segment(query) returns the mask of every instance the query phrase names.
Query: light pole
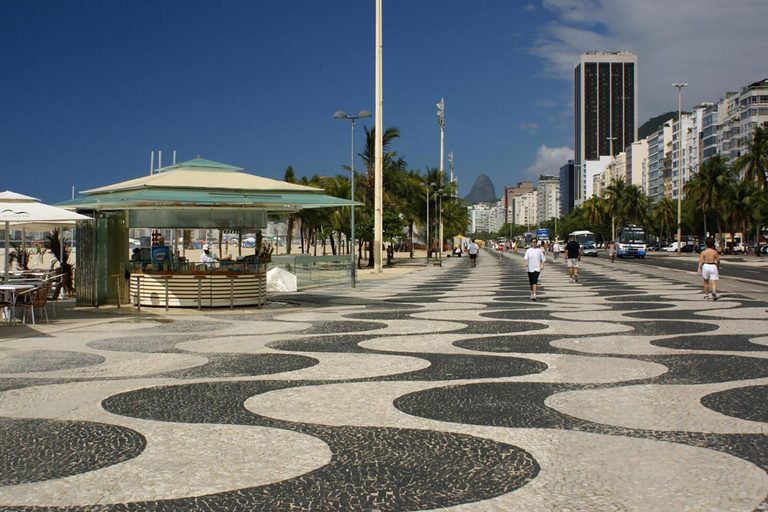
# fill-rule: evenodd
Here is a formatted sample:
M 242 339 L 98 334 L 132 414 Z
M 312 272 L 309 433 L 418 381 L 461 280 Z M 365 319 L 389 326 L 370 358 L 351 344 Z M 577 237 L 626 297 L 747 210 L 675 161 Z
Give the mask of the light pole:
M 444 182 L 444 135 L 445 133 L 444 128 L 445 124 L 444 105 L 444 100 L 443 97 L 437 105 L 438 110 L 437 112 L 441 135 L 440 154 L 440 181 L 439 186 L 442 187 Z M 438 239 L 439 247 L 439 260 L 442 260 L 442 245 L 443 230 L 442 217 L 440 217 L 439 228 L 439 235 Z
M 351 191 L 350 198 L 354 204 L 355 198 L 355 176 L 354 163 L 355 159 L 354 150 L 354 134 L 355 120 L 359 118 L 366 118 L 372 116 L 371 112 L 366 110 L 362 110 L 356 115 L 348 115 L 343 111 L 340 110 L 334 113 L 334 119 L 349 119 L 351 122 L 351 156 L 350 177 Z M 355 228 L 355 207 L 352 203 L 350 206 L 350 219 L 351 227 L 350 248 L 351 270 L 351 286 L 353 289 L 356 285 L 355 277 L 356 271 L 356 259 Z
M 610 149 L 611 163 L 608 165 L 613 166 L 614 150 L 613 146 L 614 142 L 618 138 L 611 136 L 606 138 L 610 143 Z M 616 237 L 615 236 L 615 212 L 612 212 L 612 241 L 615 241 Z M 612 179 L 613 177 L 611 172 Z
M 686 83 L 673 83 L 672 86 L 677 88 L 678 92 L 678 175 L 678 201 L 677 224 L 678 229 L 677 232 L 677 249 L 678 255 L 682 255 L 682 237 L 681 224 L 682 194 L 683 187 L 682 178 L 682 129 L 681 104 L 681 89 L 689 85 Z
M 431 244 L 431 228 L 429 220 L 429 197 L 432 190 L 436 185 L 435 181 L 428 184 L 428 183 L 421 182 L 420 185 L 426 187 L 426 197 L 427 201 L 426 208 L 426 225 L 425 234 L 426 248 L 427 264 L 429 264 L 429 259 Z

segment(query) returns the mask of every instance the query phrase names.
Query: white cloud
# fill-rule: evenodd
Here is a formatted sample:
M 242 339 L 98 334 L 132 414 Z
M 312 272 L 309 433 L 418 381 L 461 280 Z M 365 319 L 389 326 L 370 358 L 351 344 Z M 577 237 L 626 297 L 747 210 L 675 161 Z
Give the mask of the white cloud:
M 638 54 L 639 116 L 640 123 L 655 115 L 677 108 L 677 94 L 670 84 L 674 82 L 686 82 L 691 85 L 683 92 L 683 107 L 688 108 L 704 101 L 716 101 L 727 91 L 732 91 L 768 75 L 764 57 L 768 51 L 768 39 L 765 35 L 765 27 L 768 22 L 768 4 L 763 0 L 677 0 L 673 2 L 665 0 L 543 0 L 543 7 L 553 14 L 554 20 L 542 26 L 530 52 L 544 60 L 542 75 L 572 81 L 574 63 L 580 54 L 590 51 L 611 51 L 628 50 Z
M 521 131 L 525 132 L 529 132 L 533 134 L 537 133 L 538 128 L 538 124 L 534 122 L 530 122 L 532 123 L 521 123 L 520 126 Z
M 574 150 L 567 146 L 556 148 L 552 148 L 542 145 L 537 151 L 536 158 L 525 171 L 525 176 L 531 179 L 535 179 L 542 174 L 553 175 L 559 175 L 559 168 L 566 164 L 568 160 L 574 158 Z
M 557 106 L 557 102 L 553 100 L 549 99 L 545 99 L 541 100 L 534 101 L 534 106 L 546 107 L 553 107 Z
M 527 4 L 522 8 L 526 11 L 535 11 L 536 9 L 536 7 L 532 4 L 528 3 L 530 4 Z

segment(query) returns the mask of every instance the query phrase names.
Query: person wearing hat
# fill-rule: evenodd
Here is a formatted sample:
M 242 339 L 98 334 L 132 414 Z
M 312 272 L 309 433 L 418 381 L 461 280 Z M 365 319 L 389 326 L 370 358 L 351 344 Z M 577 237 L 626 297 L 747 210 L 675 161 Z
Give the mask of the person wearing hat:
M 200 257 L 200 262 L 206 264 L 209 268 L 213 267 L 214 262 L 219 261 L 215 254 L 210 250 L 210 246 L 207 243 L 203 245 L 203 252 Z

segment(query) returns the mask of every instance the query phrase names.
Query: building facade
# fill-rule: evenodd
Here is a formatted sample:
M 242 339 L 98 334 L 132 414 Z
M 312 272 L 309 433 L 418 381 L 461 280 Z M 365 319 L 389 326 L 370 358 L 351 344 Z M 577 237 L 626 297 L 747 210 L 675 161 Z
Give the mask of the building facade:
M 515 214 L 514 207 L 514 198 L 521 195 L 532 192 L 534 189 L 534 182 L 518 182 L 516 186 L 510 187 L 505 187 L 504 192 L 505 218 L 505 222 L 510 223 L 514 223 Z
M 495 202 L 483 202 L 468 207 L 470 220 L 469 233 L 487 232 L 494 233 L 499 231 L 502 227 L 505 221 L 505 209 L 502 200 Z
M 517 225 L 528 226 L 530 225 L 538 225 L 537 212 L 537 191 L 532 191 L 516 196 L 513 200 L 514 222 Z
M 575 124 L 575 164 L 577 171 L 577 178 L 575 204 L 579 205 L 592 194 L 594 175 L 603 171 L 595 164 L 606 164 L 612 157 L 635 141 L 637 137 L 637 56 L 630 52 L 591 52 L 583 55 L 575 62 L 574 77 Z
M 560 168 L 559 175 L 560 197 L 560 211 L 561 215 L 568 215 L 574 208 L 575 190 L 574 188 L 576 179 L 575 174 L 575 167 L 574 160 L 570 160 L 565 165 Z
M 559 176 L 541 176 L 538 182 L 537 191 L 537 224 L 556 217 L 560 217 L 560 191 Z

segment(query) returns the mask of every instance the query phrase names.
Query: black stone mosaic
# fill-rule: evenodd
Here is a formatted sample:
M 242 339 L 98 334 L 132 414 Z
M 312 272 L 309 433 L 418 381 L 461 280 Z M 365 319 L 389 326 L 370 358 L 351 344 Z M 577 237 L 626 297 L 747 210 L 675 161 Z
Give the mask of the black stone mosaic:
M 304 335 L 311 334 L 330 334 L 356 332 L 373 331 L 385 328 L 388 324 L 379 322 L 351 321 L 327 321 L 315 323 L 312 327 L 299 332 Z
M 0 485 L 11 485 L 55 479 L 78 474 L 117 464 L 138 456 L 145 449 L 146 441 L 143 436 L 132 430 L 114 425 L 86 422 L 0 418 Z
M 268 343 L 266 346 L 270 349 L 303 352 L 322 352 L 345 353 L 368 353 L 372 352 L 357 345 L 362 342 L 380 337 L 375 335 L 336 335 L 334 336 L 323 336 L 303 337 L 287 340 L 282 340 Z
M 209 362 L 200 366 L 160 374 L 161 376 L 184 379 L 240 377 L 266 375 L 297 370 L 310 367 L 320 363 L 316 359 L 304 356 L 288 354 L 205 354 Z
M 751 387 L 738 388 L 715 393 L 702 397 L 701 401 L 702 405 L 720 413 L 730 416 L 746 420 L 768 423 L 768 386 L 753 386 Z
M 186 499 L 124 504 L 107 510 L 155 511 L 180 510 L 336 511 L 341 510 L 426 510 L 486 499 L 515 490 L 529 482 L 538 474 L 539 466 L 530 454 L 513 446 L 470 436 L 432 431 L 384 428 L 331 427 L 280 421 L 254 415 L 242 408 L 242 401 L 258 393 L 291 386 L 289 382 L 227 382 L 144 389 L 111 397 L 102 404 L 110 412 L 160 421 L 176 421 L 202 423 L 209 421 L 228 424 L 253 424 L 293 430 L 317 437 L 327 443 L 333 454 L 331 462 L 326 466 L 296 478 L 265 486 Z M 180 408 L 168 409 L 167 403 L 177 403 Z
M 650 342 L 652 345 L 666 348 L 685 350 L 718 351 L 732 351 L 757 352 L 768 351 L 768 346 L 753 343 L 749 340 L 756 337 L 753 335 L 709 335 L 705 336 L 683 336 L 654 340 Z
M 512 353 L 550 353 L 571 354 L 578 353 L 571 351 L 550 346 L 551 341 L 570 338 L 572 336 L 564 335 L 526 334 L 511 336 L 498 336 L 482 338 L 466 339 L 454 342 L 453 345 L 464 349 L 485 352 Z
M 92 341 L 86 345 L 94 349 L 121 352 L 150 353 L 176 353 L 180 351 L 175 348 L 178 344 L 190 341 L 194 341 L 207 338 L 204 336 L 195 336 L 187 334 L 182 336 L 176 335 L 141 335 Z
M 38 350 L 33 352 L 20 352 L 11 354 L 0 360 L 0 373 L 22 373 L 43 372 L 81 368 L 103 363 L 106 359 L 100 355 L 80 352 L 44 350 Z
M 426 359 L 432 364 L 423 370 L 376 378 L 370 380 L 395 381 L 435 381 L 509 377 L 539 373 L 547 369 L 547 364 L 538 361 L 526 359 L 509 357 L 458 355 L 432 354 L 417 354 L 409 353 L 404 355 Z
M 633 330 L 626 333 L 627 335 L 644 336 L 656 336 L 679 335 L 702 333 L 706 333 L 716 331 L 719 327 L 715 324 L 691 322 L 687 321 L 660 321 L 634 322 L 623 320 L 616 325 L 629 325 Z M 660 314 L 667 313 L 664 311 L 654 312 Z M 634 315 L 630 313 L 625 316 Z
M 525 332 L 547 329 L 547 325 L 530 322 L 514 321 L 494 321 L 490 320 L 484 321 L 474 321 L 460 320 L 456 322 L 465 325 L 465 327 L 460 327 L 454 331 L 450 331 L 451 334 L 473 335 L 482 334 L 503 334 Z

